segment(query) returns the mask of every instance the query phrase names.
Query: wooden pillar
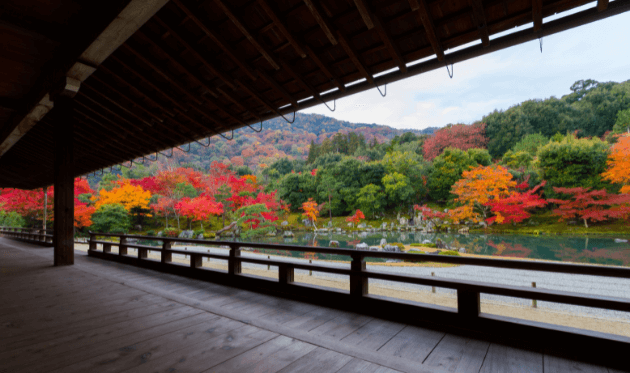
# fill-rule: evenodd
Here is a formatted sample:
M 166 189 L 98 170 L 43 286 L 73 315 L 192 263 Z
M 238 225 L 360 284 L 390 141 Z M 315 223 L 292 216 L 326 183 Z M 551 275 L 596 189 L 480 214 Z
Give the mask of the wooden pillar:
M 73 149 L 74 123 L 72 119 L 73 105 L 73 98 L 78 90 L 80 83 L 76 79 L 67 78 L 62 82 L 58 92 L 53 96 L 54 108 L 50 114 L 54 114 L 54 212 L 54 266 L 74 265 L 74 153 Z
M 366 264 L 363 255 L 359 254 L 352 255 L 351 270 L 354 273 L 350 275 L 350 293 L 352 296 L 361 297 L 368 295 L 368 277 L 361 276 L 360 272 L 366 271 Z
M 241 251 L 239 245 L 230 245 L 231 247 L 229 252 L 228 267 L 228 274 L 233 275 L 240 275 L 242 266 L 240 261 L 234 259 L 241 256 Z

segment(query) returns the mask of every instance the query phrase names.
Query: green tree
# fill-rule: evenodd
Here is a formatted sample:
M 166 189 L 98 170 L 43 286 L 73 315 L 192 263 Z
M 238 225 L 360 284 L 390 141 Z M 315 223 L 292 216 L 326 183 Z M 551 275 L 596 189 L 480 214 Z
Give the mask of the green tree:
M 243 228 L 241 235 L 241 239 L 250 239 L 254 237 L 263 235 L 267 233 L 275 231 L 275 227 L 272 222 L 265 219 L 262 213 L 273 212 L 267 208 L 265 204 L 255 204 L 242 207 L 235 212 L 238 217 L 237 224 Z
M 347 206 L 340 191 L 343 187 L 343 183 L 336 178 L 331 169 L 325 169 L 317 175 L 317 183 L 316 187 L 317 193 L 317 202 L 325 204 L 324 209 L 321 211 L 322 215 L 328 214 L 330 217 L 342 215 L 347 211 Z
M 380 211 L 385 205 L 385 195 L 378 186 L 373 184 L 369 184 L 362 187 L 359 191 L 357 201 L 358 206 L 365 214 L 370 215 L 374 218 L 376 218 L 376 213 Z
M 279 198 L 290 204 L 290 209 L 293 211 L 298 211 L 302 204 L 315 194 L 316 189 L 315 178 L 309 174 L 311 173 L 305 174 L 289 173 L 280 180 L 278 187 L 278 194 Z
M 547 181 L 546 187 L 546 195 L 553 197 L 557 196 L 552 187 L 581 187 L 599 189 L 606 187 L 610 188 L 610 185 L 603 181 L 600 176 L 606 169 L 606 162 L 608 154 L 608 144 L 597 138 L 589 139 L 578 139 L 570 135 L 559 142 L 551 142 L 538 150 L 538 159 L 543 178 Z
M 445 201 L 451 198 L 451 186 L 461 178 L 462 172 L 478 165 L 489 166 L 489 156 L 487 151 L 482 149 L 471 149 L 464 151 L 454 148 L 446 148 L 443 152 L 433 160 L 433 164 L 429 174 L 428 183 L 429 191 L 429 195 L 433 200 L 440 201 Z M 483 162 L 478 164 L 477 160 Z
M 512 169 L 528 169 L 531 165 L 533 160 L 533 156 L 528 152 L 524 151 L 520 151 L 516 152 L 510 150 L 504 155 L 501 163 Z
M 411 199 L 414 193 L 413 189 L 410 184 L 409 178 L 406 176 L 397 172 L 387 174 L 383 177 L 382 182 L 384 186 L 386 194 L 391 205 L 395 206 L 396 210 L 400 211 L 411 202 Z
M 617 118 L 613 127 L 613 133 L 616 134 L 625 133 L 630 131 L 630 109 L 626 109 L 618 112 L 617 114 Z
M 26 222 L 23 217 L 14 211 L 10 211 L 0 210 L 0 226 L 7 227 L 13 227 L 17 228 L 24 227 Z
M 545 136 L 540 133 L 535 134 L 531 134 L 527 135 L 513 146 L 511 150 L 515 153 L 522 152 L 526 152 L 533 156 L 536 155 L 539 148 L 549 143 L 549 139 Z
M 120 231 L 127 232 L 131 226 L 130 218 L 126 209 L 122 204 L 104 204 L 92 216 L 92 220 L 93 224 L 90 228 L 91 231 L 96 232 L 108 233 L 114 231 Z

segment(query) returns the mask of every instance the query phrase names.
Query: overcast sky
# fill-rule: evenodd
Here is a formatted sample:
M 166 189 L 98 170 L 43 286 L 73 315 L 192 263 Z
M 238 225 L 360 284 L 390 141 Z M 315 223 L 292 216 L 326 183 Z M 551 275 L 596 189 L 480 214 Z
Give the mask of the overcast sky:
M 630 79 L 630 12 L 629 12 L 543 38 L 543 53 L 540 53 L 538 40 L 516 46 L 454 65 L 454 78 L 450 79 L 445 68 L 416 76 L 387 85 L 387 97 L 382 98 L 376 89 L 354 95 L 337 101 L 337 111 L 331 112 L 322 105 L 301 111 L 305 113 L 316 113 L 352 122 L 384 124 L 397 128 L 408 128 L 421 129 L 434 126 L 440 127 L 450 123 L 471 123 L 495 109 L 506 109 L 525 100 L 537 98 L 559 97 L 570 93 L 570 87 L 576 80 L 593 79 L 601 82 L 610 81 L 621 82 Z M 545 23 L 570 13 L 563 13 L 552 17 L 545 18 Z M 575 10 L 582 10 L 595 6 L 594 2 Z M 533 27 L 529 24 L 514 30 Z

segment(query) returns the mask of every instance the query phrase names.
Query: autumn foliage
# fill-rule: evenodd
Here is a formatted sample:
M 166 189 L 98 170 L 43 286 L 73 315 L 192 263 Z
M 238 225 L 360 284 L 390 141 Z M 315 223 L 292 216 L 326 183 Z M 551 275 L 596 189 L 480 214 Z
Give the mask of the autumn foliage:
M 602 175 L 603 178 L 613 183 L 622 184 L 621 193 L 630 193 L 630 134 L 625 134 L 620 136 L 617 143 L 612 146 L 607 163 L 608 169 Z
M 491 212 L 495 215 L 485 220 L 489 223 L 495 222 L 499 224 L 518 223 L 523 221 L 531 216 L 531 210 L 545 206 L 547 203 L 538 193 L 545 184 L 544 180 L 543 182 L 527 192 L 522 192 L 514 191 L 509 196 L 489 201 L 486 205 L 490 207 Z
M 480 124 L 468 125 L 460 124 L 444 127 L 434 133 L 434 135 L 425 141 L 423 147 L 423 152 L 426 159 L 431 160 L 442 153 L 445 148 L 450 147 L 456 148 L 462 150 L 467 150 L 473 148 L 486 148 L 488 141 L 485 135 L 485 123 Z
M 351 216 L 346 218 L 346 221 L 349 222 L 353 223 L 355 226 L 359 224 L 362 219 L 365 219 L 365 217 L 362 211 L 358 209 L 357 209 L 355 213 Z
M 610 219 L 627 219 L 630 215 L 630 194 L 610 194 L 605 190 L 591 190 L 587 188 L 578 187 L 574 188 L 562 188 L 554 187 L 555 192 L 570 197 L 566 200 L 560 199 L 548 199 L 549 202 L 558 204 L 558 208 L 553 211 L 554 215 L 560 217 L 560 220 L 569 220 L 575 218 L 583 220 L 585 227 L 588 227 L 588 221 L 595 222 L 606 221 Z
M 307 201 L 303 203 L 301 209 L 305 212 L 301 215 L 303 216 L 311 221 L 314 225 L 316 221 L 319 214 L 318 205 L 316 201 L 315 201 L 311 198 L 310 197 Z

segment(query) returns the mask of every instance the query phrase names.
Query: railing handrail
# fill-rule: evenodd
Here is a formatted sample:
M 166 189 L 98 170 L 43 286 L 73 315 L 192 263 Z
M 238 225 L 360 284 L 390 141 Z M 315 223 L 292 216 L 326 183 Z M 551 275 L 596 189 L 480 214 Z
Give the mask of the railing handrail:
M 570 274 L 587 275 L 621 278 L 630 278 L 630 268 L 586 264 L 563 263 L 554 263 L 532 260 L 498 259 L 451 256 L 444 256 L 432 254 L 413 254 L 337 248 L 302 246 L 277 244 L 208 240 L 136 235 L 90 232 L 91 237 L 96 236 L 142 239 L 146 240 L 189 243 L 193 244 L 218 245 L 240 248 L 246 247 L 315 253 L 351 256 L 358 255 L 365 257 L 408 260 L 420 262 L 432 262 L 462 265 L 469 265 L 489 267 Z

